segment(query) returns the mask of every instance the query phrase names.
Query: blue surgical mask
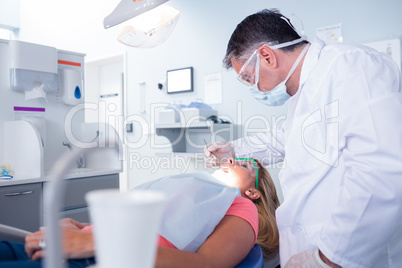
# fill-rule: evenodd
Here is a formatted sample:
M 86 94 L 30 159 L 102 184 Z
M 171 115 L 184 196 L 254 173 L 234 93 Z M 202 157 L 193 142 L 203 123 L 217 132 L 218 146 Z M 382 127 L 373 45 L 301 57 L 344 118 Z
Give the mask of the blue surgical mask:
M 267 92 L 263 92 L 259 90 L 258 86 L 259 74 L 260 58 L 258 54 L 257 55 L 258 58 L 256 63 L 255 72 L 255 81 L 254 85 L 249 89 L 254 98 L 265 105 L 272 106 L 280 106 L 284 104 L 291 96 L 287 92 L 286 83 L 293 73 L 310 46 L 310 44 L 307 44 L 296 60 L 288 74 L 285 80 L 280 83 L 274 88 Z
M 250 89 L 250 91 L 253 97 L 257 100 L 265 105 L 272 106 L 278 106 L 282 105 L 291 97 L 287 92 L 286 81 L 287 83 L 288 78 L 279 84 L 273 89 L 267 92 L 263 92 L 258 89 L 258 78 L 259 76 L 257 72 L 256 77 L 256 82 Z

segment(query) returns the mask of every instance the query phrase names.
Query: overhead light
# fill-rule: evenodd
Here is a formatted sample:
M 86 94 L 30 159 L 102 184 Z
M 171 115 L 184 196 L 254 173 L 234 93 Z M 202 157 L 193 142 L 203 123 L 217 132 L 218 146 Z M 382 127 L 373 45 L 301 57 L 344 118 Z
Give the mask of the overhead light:
M 171 33 L 176 24 L 180 14 L 180 11 L 163 3 L 169 0 L 121 0 L 121 1 L 111 14 L 104 19 L 104 28 L 106 29 L 112 27 L 121 23 L 126 22 L 121 29 L 118 36 L 118 41 L 119 41 L 126 45 L 136 47 L 154 47 L 164 42 Z
M 162 5 L 158 7 L 134 18 L 127 22 L 127 24 L 123 25 L 119 33 L 118 41 L 126 45 L 136 47 L 154 47 L 164 42 L 169 37 L 179 18 L 180 12 L 172 7 L 166 5 Z

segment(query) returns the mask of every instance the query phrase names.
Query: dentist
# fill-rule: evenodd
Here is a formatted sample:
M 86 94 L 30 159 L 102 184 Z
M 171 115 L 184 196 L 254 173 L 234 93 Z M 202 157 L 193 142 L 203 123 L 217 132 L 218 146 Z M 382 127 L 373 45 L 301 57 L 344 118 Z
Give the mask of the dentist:
M 395 63 L 386 55 L 365 47 L 346 44 L 325 44 L 317 38 L 311 44 L 298 35 L 288 19 L 274 9 L 261 11 L 246 18 L 237 26 L 229 41 L 224 62 L 226 68 L 234 68 L 240 81 L 251 87 L 250 92 L 258 101 L 269 106 L 283 105 L 288 100 L 287 119 L 280 128 L 227 143 L 211 143 L 205 147 L 206 160 L 212 165 L 218 164 L 225 154 L 257 158 L 266 165 L 284 161 L 285 165 L 279 175 L 284 201 L 276 211 L 276 215 L 280 236 L 281 267 L 402 267 L 402 113 L 401 74 Z

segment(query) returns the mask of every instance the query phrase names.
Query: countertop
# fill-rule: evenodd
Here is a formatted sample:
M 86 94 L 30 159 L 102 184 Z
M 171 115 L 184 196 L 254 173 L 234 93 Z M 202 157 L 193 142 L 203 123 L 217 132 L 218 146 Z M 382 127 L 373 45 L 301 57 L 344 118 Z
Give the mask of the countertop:
M 67 173 L 64 178 L 67 179 L 73 179 L 87 177 L 106 175 L 113 174 L 117 174 L 123 171 L 120 169 L 104 169 L 80 168 L 76 168 Z M 0 179 L 0 187 L 5 186 L 10 186 L 24 184 L 35 183 L 39 183 L 49 181 L 53 178 L 50 174 L 50 171 L 45 171 L 44 176 L 36 178 L 32 178 L 24 176 L 15 176 L 11 179 L 8 180 Z

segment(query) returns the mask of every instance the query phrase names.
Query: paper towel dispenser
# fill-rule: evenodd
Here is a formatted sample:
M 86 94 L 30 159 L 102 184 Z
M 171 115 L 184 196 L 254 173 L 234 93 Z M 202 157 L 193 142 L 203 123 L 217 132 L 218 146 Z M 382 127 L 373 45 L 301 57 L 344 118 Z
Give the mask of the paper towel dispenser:
M 12 90 L 19 91 L 31 91 L 35 85 L 42 84 L 44 92 L 57 92 L 58 88 L 58 58 L 57 49 L 52 47 L 35 44 L 14 40 L 10 40 L 9 44 L 11 60 L 10 75 L 10 86 Z

